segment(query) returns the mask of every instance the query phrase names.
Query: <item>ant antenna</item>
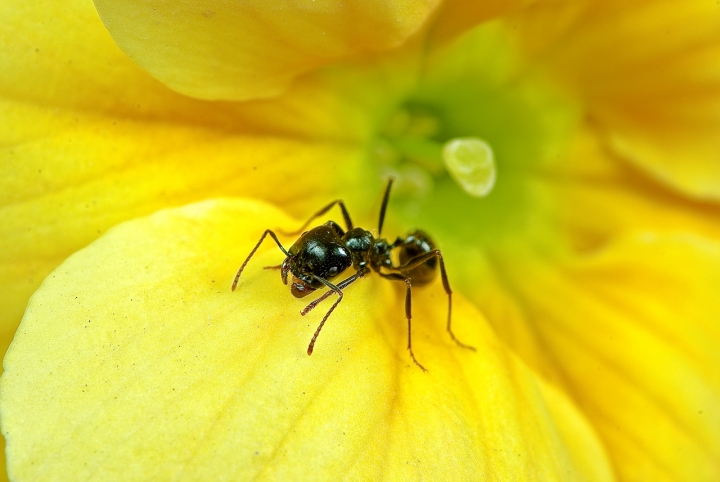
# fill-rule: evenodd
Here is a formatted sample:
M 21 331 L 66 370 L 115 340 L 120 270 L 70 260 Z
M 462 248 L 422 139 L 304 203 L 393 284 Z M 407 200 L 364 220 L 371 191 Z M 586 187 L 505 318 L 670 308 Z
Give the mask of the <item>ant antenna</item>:
M 231 291 L 235 291 L 237 284 L 242 273 L 249 261 L 262 243 L 266 236 L 269 234 L 276 243 L 280 249 L 286 256 L 291 256 L 288 252 L 282 245 L 273 231 L 267 229 L 263 234 L 260 239 L 255 246 L 241 266 L 238 271 L 234 279 L 231 287 Z M 275 269 L 275 266 L 270 268 Z
M 388 181 L 384 194 L 380 211 L 378 232 L 378 236 L 381 234 L 385 216 L 387 204 L 388 204 L 390 190 L 393 183 L 395 179 L 391 176 Z

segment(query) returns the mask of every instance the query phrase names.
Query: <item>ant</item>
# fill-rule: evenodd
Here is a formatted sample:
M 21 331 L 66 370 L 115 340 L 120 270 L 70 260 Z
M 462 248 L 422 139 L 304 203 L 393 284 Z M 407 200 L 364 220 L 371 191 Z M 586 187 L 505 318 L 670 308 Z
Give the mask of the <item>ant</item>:
M 317 338 L 327 319 L 342 300 L 344 288 L 373 270 L 386 279 L 404 282 L 406 286 L 405 311 L 408 324 L 408 349 L 414 363 L 426 373 L 426 368 L 418 362 L 412 350 L 411 329 L 411 299 L 412 285 L 421 286 L 429 283 L 436 277 L 438 260 L 443 286 L 448 298 L 447 330 L 450 336 L 460 347 L 475 351 L 476 349 L 459 341 L 451 330 L 452 294 L 441 252 L 427 234 L 419 230 L 413 231 L 404 238 L 399 237 L 392 243 L 380 238 L 391 187 L 395 178 L 390 177 L 386 186 L 379 215 L 378 238 L 363 228 L 354 227 L 344 203 L 339 199 L 333 201 L 318 211 L 295 232 L 280 234 L 291 235 L 303 234 L 287 251 L 282 245 L 273 231 L 267 229 L 239 269 L 230 288 L 235 290 L 242 272 L 267 235 L 271 236 L 286 257 L 281 265 L 265 267 L 268 269 L 279 269 L 283 283 L 288 284 L 288 274 L 292 275 L 290 290 L 295 297 L 302 298 L 324 286 L 330 289 L 302 310 L 301 315 L 305 315 L 333 293 L 337 294 L 338 298 L 326 313 L 316 330 L 307 349 L 307 354 L 311 356 Z M 306 231 L 312 221 L 326 213 L 336 204 L 340 207 L 347 228 L 345 232 L 334 220 Z M 336 284 L 330 281 L 351 266 L 355 269 L 355 273 Z M 391 250 L 398 248 L 399 266 L 394 265 L 391 256 Z

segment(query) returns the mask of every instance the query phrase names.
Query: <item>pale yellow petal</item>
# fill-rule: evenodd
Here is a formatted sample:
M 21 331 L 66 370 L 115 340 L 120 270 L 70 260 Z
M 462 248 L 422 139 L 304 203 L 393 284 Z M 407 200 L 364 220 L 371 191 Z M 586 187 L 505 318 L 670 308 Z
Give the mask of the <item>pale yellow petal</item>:
M 648 234 L 623 238 L 573 261 L 556 261 L 551 265 L 528 259 L 498 263 L 498 272 L 505 287 L 520 306 L 527 322 L 526 329 L 536 335 L 536 345 L 543 347 L 553 364 L 557 383 L 570 393 L 599 431 L 621 480 L 688 481 L 716 481 L 720 476 L 720 329 L 717 324 L 720 314 L 717 292 L 720 281 L 720 243 L 688 234 Z
M 445 299 L 440 282 L 414 293 L 413 341 L 416 355 L 430 370 L 425 374 L 411 363 L 407 352 L 402 288 L 371 274 L 345 290 L 345 297 L 324 328 L 310 358 L 306 346 L 322 315 L 322 305 L 304 318 L 298 313 L 306 303 L 292 297 L 276 272 L 261 269 L 280 262 L 284 256 L 269 239 L 247 266 L 236 292 L 229 291 L 235 271 L 265 229 L 298 225 L 295 221 L 257 201 L 207 201 L 125 223 L 70 258 L 48 277 L 33 299 L 5 361 L 0 396 L 4 434 L 8 439 L 9 467 L 13 480 L 164 480 L 180 477 L 198 480 L 412 479 L 445 480 L 613 480 L 601 446 L 581 415 L 562 393 L 540 381 L 496 339 L 480 314 L 460 296 L 455 296 L 456 334 L 479 348 L 476 354 L 455 345 L 444 330 Z
M 161 208 L 211 196 L 245 194 L 273 200 L 287 205 L 299 214 L 337 197 L 343 197 L 352 204 L 369 185 L 365 171 L 358 169 L 363 154 L 348 144 L 226 132 L 189 125 L 175 125 L 171 119 L 163 122 L 89 115 L 70 111 L 65 113 L 27 106 L 12 105 L 2 110 L 14 124 L 5 124 L 12 132 L 1 132 L 8 142 L 0 149 L 0 214 L 4 221 L 0 227 L 0 306 L 1 348 L 9 343 L 30 295 L 48 273 L 70 254 L 94 239 L 117 222 Z M 334 173 L 327 177 L 318 178 L 318 173 Z M 270 113 L 268 123 L 278 118 Z M 308 129 L 308 123 L 298 125 Z
M 8 133 L 6 124 L 1 130 L 11 141 L 0 149 L 0 272 L 0 295 L 3 348 L 9 343 L 29 297 L 45 276 L 65 258 L 97 237 L 118 222 L 162 208 L 212 196 L 241 194 L 266 198 L 292 206 L 303 213 L 342 194 L 352 202 L 352 191 L 343 189 L 345 184 L 362 178 L 353 173 L 362 155 L 351 147 L 337 144 L 248 135 L 174 124 L 171 120 L 155 121 L 97 116 L 70 111 L 64 112 L 16 105 L 5 110 L 16 121 Z M 318 172 L 336 172 L 323 182 L 323 190 L 312 189 Z
M 264 134 L 320 138 L 345 142 L 360 138 L 368 132 L 367 121 L 359 114 L 365 106 L 375 106 L 380 100 L 380 93 L 395 95 L 399 87 L 406 87 L 416 69 L 403 58 L 384 62 L 399 67 L 389 76 L 380 63 L 347 69 L 304 79 L 287 95 L 272 102 L 237 103 L 200 101 L 175 93 L 140 69 L 119 50 L 97 17 L 91 2 L 84 0 L 45 4 L 43 8 L 17 0 L 0 3 L 0 16 L 4 21 L 0 36 L 0 44 L 13 47 L 0 49 L 0 70 L 14 74 L 0 77 L 1 115 L 8 121 L 2 123 L 3 146 L 20 143 L 39 136 L 36 131 L 25 132 L 36 121 L 21 119 L 35 115 L 35 109 L 47 118 L 59 111 L 58 126 L 73 113 L 78 119 L 70 118 L 81 127 L 86 114 L 106 116 L 113 121 L 124 119 L 169 122 L 183 126 L 196 126 L 228 132 L 240 131 Z M 37 122 L 44 126 L 49 122 L 42 117 Z M 369 88 L 357 93 L 358 84 Z
M 363 157 L 362 142 L 372 133 L 373 119 L 367 111 L 376 109 L 381 95 L 397 96 L 411 80 L 416 59 L 400 58 L 304 78 L 279 100 L 241 103 L 199 101 L 174 93 L 130 62 L 111 41 L 88 2 L 76 1 L 43 9 L 12 1 L 0 4 L 0 15 L 8 21 L 0 39 L 15 48 L 0 50 L 0 66 L 15 75 L 0 77 L 0 136 L 0 214 L 5 221 L 0 228 L 0 306 L 0 349 L 8 345 L 31 293 L 56 265 L 117 222 L 161 208 L 219 195 L 257 196 L 285 204 L 298 215 L 338 196 L 351 201 L 367 196 L 369 176 L 375 184 L 375 172 L 358 168 Z M 408 67 L 402 74 L 388 75 L 387 68 Z M 357 94 L 357 83 L 368 86 Z
M 142 67 L 175 90 L 194 97 L 210 99 L 243 100 L 277 95 L 286 89 L 295 77 L 326 63 L 365 52 L 382 51 L 398 46 L 420 28 L 438 4 L 438 0 L 386 0 L 338 2 L 322 1 L 286 3 L 282 4 L 254 1 L 229 3 L 211 0 L 193 3 L 127 0 L 122 2 L 97 0 L 96 5 L 105 25 L 121 48 Z
M 139 68 L 116 46 L 100 21 L 91 0 L 74 0 L 37 4 L 13 0 L 0 2 L 0 18 L 4 19 L 0 34 L 0 70 L 13 74 L 0 76 L 0 97 L 19 103 L 43 105 L 53 108 L 72 108 L 80 111 L 111 112 L 117 116 L 150 117 L 161 115 L 177 115 L 192 106 L 197 110 L 199 104 L 172 92 Z M 5 121 L 2 129 L 10 129 Z M 202 116 L 208 116 L 207 107 Z
M 518 33 L 523 36 L 531 56 L 581 96 L 587 104 L 588 116 L 611 149 L 668 185 L 694 196 L 715 200 L 720 199 L 720 144 L 717 139 L 720 128 L 720 39 L 720 9 L 716 2 L 695 0 L 679 3 L 672 0 L 649 0 L 629 2 L 614 0 L 603 2 L 540 3 L 518 18 Z

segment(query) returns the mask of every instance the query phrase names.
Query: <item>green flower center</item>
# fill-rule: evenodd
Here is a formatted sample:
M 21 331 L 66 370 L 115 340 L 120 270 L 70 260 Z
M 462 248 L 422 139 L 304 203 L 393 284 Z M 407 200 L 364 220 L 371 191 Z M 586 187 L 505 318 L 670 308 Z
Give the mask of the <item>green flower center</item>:
M 519 55 L 506 28 L 497 21 L 475 29 L 447 50 L 430 58 L 417 87 L 385 122 L 379 132 L 372 152 L 382 175 L 395 173 L 398 177 L 396 210 L 402 214 L 404 224 L 419 225 L 458 244 L 494 248 L 553 236 L 552 218 L 556 211 L 552 193 L 542 181 L 554 163 L 562 158 L 575 131 L 579 118 L 577 105 L 536 72 L 520 69 Z

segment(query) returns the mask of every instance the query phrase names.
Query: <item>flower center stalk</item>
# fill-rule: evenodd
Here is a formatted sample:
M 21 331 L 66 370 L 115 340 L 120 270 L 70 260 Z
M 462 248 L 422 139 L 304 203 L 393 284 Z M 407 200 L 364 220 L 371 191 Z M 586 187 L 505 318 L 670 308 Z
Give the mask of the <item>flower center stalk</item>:
M 464 190 L 468 194 L 474 197 L 486 197 L 494 187 L 496 179 L 496 169 L 493 151 L 488 143 L 476 137 L 457 138 L 448 142 L 443 146 L 442 155 L 443 161 L 451 176 Z

